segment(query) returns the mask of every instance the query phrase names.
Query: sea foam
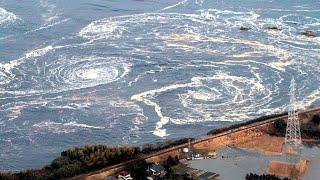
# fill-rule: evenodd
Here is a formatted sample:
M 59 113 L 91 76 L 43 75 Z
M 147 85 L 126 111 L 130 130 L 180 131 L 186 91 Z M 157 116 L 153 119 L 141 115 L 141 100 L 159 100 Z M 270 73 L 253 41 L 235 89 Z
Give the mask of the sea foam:
M 19 18 L 16 15 L 11 12 L 8 11 L 0 7 L 0 25 L 3 24 L 13 22 L 17 20 Z

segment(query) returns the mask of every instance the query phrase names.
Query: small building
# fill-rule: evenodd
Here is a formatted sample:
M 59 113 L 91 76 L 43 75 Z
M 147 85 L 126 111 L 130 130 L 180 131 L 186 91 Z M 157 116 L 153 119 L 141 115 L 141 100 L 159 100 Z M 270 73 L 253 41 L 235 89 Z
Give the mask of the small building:
M 194 152 L 192 152 L 192 156 L 193 158 L 197 158 L 201 157 L 201 154 Z
M 201 154 L 194 152 L 193 151 L 191 155 L 192 159 L 203 159 L 203 156 Z
M 162 178 L 165 176 L 166 172 L 163 166 L 157 163 L 154 163 L 150 165 L 149 166 L 147 170 L 147 175 L 148 175 L 147 179 L 149 180 L 153 180 L 157 179 Z
M 216 151 L 209 151 L 207 155 L 208 155 L 209 158 L 216 158 L 217 156 L 217 155 Z
M 204 157 L 200 154 L 196 152 L 192 152 L 190 157 L 187 158 L 187 160 L 196 160 L 205 159 L 205 157 Z

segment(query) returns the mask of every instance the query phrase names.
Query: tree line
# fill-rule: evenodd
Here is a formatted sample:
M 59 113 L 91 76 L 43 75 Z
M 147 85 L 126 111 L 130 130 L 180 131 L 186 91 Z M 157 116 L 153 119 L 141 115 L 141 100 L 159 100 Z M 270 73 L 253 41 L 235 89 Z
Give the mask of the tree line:
M 314 115 L 310 120 L 304 123 L 302 121 L 300 124 L 300 129 L 302 138 L 307 138 L 320 139 L 320 115 Z M 273 124 L 273 128 L 269 131 L 270 135 L 282 137 L 284 137 L 286 133 L 286 128 L 287 124 L 284 120 L 280 119 L 278 120 L 276 120 Z
M 187 143 L 190 138 L 182 138 L 184 139 L 169 140 L 162 142 L 158 142 L 146 144 L 140 147 L 136 147 L 124 146 L 113 147 L 105 145 L 86 145 L 83 147 L 73 147 L 69 149 L 62 152 L 61 151 L 61 155 L 53 160 L 50 165 L 48 165 L 40 169 L 32 169 L 24 171 L 18 172 L 4 172 L 0 173 L 0 180 L 25 180 L 60 179 L 77 175 L 97 170 L 104 168 L 129 160 L 135 160 L 139 159 L 139 154 L 148 154 L 164 149 L 172 147 L 178 145 L 182 144 Z
M 46 166 L 41 169 L 28 170 L 20 172 L 6 172 L 0 174 L 0 179 L 11 180 L 16 180 L 20 179 L 25 180 L 58 179 L 73 176 L 95 170 L 103 168 L 109 166 L 114 165 L 125 160 L 129 160 L 135 158 L 140 151 L 138 147 L 129 147 L 125 146 L 119 147 L 111 147 L 104 145 L 87 145 L 80 148 L 77 147 L 71 148 L 61 153 L 61 156 L 53 160 L 50 165 Z

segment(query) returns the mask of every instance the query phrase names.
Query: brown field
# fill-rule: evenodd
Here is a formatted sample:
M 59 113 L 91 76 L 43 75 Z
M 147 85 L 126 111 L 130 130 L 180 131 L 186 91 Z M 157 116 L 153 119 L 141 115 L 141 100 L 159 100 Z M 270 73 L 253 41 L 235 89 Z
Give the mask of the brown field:
M 267 155 L 281 155 L 282 145 L 284 142 L 284 137 L 279 137 L 271 136 L 267 134 L 264 134 L 264 135 L 256 137 L 247 141 L 239 143 L 236 143 L 235 146 L 239 148 L 253 150 L 261 152 Z
M 307 160 L 301 160 L 295 164 L 290 164 L 285 162 L 277 161 L 271 161 L 267 170 L 268 174 L 271 174 L 282 177 L 291 177 L 299 179 L 304 175 L 307 169 Z

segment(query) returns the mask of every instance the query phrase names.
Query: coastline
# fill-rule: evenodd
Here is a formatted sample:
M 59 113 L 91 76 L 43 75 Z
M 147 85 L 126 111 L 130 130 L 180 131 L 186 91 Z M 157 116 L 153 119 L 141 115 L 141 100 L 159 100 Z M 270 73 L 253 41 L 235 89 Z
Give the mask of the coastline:
M 276 121 L 282 120 L 286 121 L 287 117 L 286 113 L 271 115 L 261 117 L 248 121 L 225 127 L 222 127 L 211 131 L 204 137 L 190 141 L 190 145 L 195 149 L 200 149 L 215 150 L 218 148 L 226 146 L 235 146 L 252 140 L 258 137 L 262 137 L 272 132 Z M 62 177 L 69 179 L 100 179 L 119 172 L 125 169 L 130 164 L 134 163 L 138 160 L 142 159 L 148 162 L 160 163 L 166 160 L 169 156 L 174 157 L 179 157 L 181 153 L 181 149 L 189 146 L 188 141 L 189 138 L 186 138 L 174 141 L 161 148 L 148 149 L 144 151 L 142 150 L 135 150 L 132 156 L 125 158 L 118 163 L 97 169 L 87 170 L 89 172 L 79 172 L 70 177 Z M 298 113 L 299 115 L 305 119 L 320 114 L 320 107 L 314 107 Z M 47 166 L 42 169 L 31 170 L 23 171 L 26 172 L 39 172 L 44 171 Z M 63 153 L 75 149 L 82 149 L 80 148 L 71 148 L 68 150 L 63 152 L 61 157 L 64 157 Z M 307 141 L 319 142 L 317 139 L 307 139 Z M 93 150 L 96 146 L 104 146 L 106 145 L 87 145 L 92 146 Z M 274 153 L 273 150 L 267 151 L 266 149 L 265 153 Z M 10 174 L 10 172 L 2 172 L 2 176 L 4 174 Z M 122 148 L 137 148 L 135 147 L 125 147 Z M 258 150 L 264 151 L 263 148 Z M 113 149 L 117 147 L 109 147 Z M 106 146 L 106 148 L 110 148 Z

